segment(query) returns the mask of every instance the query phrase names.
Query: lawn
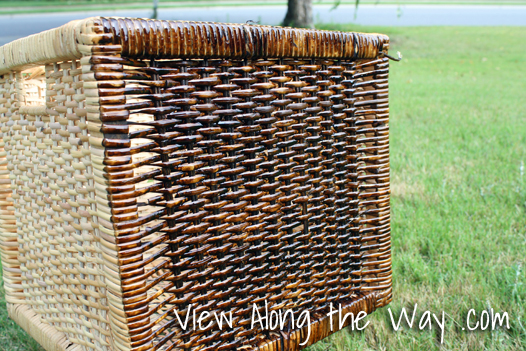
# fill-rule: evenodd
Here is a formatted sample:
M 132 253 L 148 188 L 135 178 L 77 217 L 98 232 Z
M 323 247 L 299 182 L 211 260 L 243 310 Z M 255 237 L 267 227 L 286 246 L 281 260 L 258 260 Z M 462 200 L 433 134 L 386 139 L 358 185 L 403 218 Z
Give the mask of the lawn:
M 328 25 L 320 25 L 326 29 L 376 31 L 388 34 L 392 37 L 392 52 L 401 51 L 404 56 L 403 62 L 391 64 L 391 126 L 392 212 L 394 300 L 390 307 L 397 317 L 402 307 L 411 308 L 417 303 L 420 313 L 427 309 L 439 315 L 443 310 L 447 314 L 443 348 L 449 350 L 523 350 L 526 346 L 526 130 L 526 58 L 524 54 L 526 28 L 478 28 L 472 27 L 380 28 Z M 438 329 L 423 331 L 406 328 L 397 332 L 393 331 L 387 307 L 368 317 L 370 324 L 363 332 L 342 331 L 311 347 L 308 351 L 391 350 L 440 350 Z M 8 319 L 0 291 L 0 350 L 39 350 L 38 346 Z M 483 310 L 494 308 L 495 312 L 509 312 L 511 330 L 499 329 L 493 332 L 463 331 L 468 313 L 473 307 L 479 317 Z

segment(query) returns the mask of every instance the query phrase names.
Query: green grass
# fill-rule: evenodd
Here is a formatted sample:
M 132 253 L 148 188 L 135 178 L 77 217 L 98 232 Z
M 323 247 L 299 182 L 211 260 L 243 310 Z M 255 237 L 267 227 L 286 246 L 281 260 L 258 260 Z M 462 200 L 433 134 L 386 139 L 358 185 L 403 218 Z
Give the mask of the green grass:
M 419 308 L 448 314 L 443 348 L 449 350 L 523 350 L 526 346 L 526 257 L 526 58 L 524 51 L 526 32 L 525 28 L 483 27 L 372 28 L 351 26 L 323 25 L 325 29 L 382 32 L 391 35 L 391 53 L 401 51 L 405 57 L 401 63 L 392 63 L 390 80 L 391 96 L 392 213 L 394 301 L 390 306 L 397 315 L 401 308 L 418 304 Z M 440 350 L 437 340 L 437 331 L 420 331 L 405 329 L 399 332 L 393 332 L 386 307 L 368 317 L 370 324 L 362 333 L 342 331 L 311 347 L 308 351 L 390 350 Z M 510 314 L 511 329 L 492 332 L 470 332 L 461 330 L 469 309 L 474 308 L 478 313 L 490 307 Z M 0 350 L 37 350 L 35 343 L 7 319 L 2 299 L 0 303 Z

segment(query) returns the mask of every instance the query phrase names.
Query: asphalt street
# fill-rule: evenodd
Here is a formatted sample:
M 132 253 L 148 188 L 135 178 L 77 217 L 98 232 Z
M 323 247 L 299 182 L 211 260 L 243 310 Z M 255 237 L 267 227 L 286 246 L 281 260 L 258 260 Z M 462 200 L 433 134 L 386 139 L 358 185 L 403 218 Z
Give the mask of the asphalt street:
M 482 5 L 478 6 L 446 5 L 361 5 L 358 9 L 355 17 L 355 7 L 350 5 L 340 5 L 336 10 L 327 5 L 314 5 L 314 21 L 328 23 L 354 23 L 362 25 L 409 26 L 457 25 L 462 26 L 526 26 L 526 6 L 490 6 Z M 0 15 L 0 46 L 13 40 L 59 26 L 72 20 L 96 16 L 151 17 L 151 10 L 116 10 L 114 11 L 79 12 L 43 14 L 11 15 Z M 176 20 L 188 20 L 239 23 L 244 23 L 250 20 L 271 25 L 279 25 L 285 15 L 286 6 L 266 6 L 262 7 L 252 6 L 188 8 L 181 8 L 159 9 L 159 19 Z

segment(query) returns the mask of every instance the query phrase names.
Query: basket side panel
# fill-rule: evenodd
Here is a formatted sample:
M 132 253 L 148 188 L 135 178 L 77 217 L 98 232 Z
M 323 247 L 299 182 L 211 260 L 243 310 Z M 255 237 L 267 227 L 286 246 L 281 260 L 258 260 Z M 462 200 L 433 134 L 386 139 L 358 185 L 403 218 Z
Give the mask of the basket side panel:
M 7 304 L 15 304 L 25 300 L 21 286 L 22 280 L 20 266 L 18 259 L 18 238 L 15 211 L 13 205 L 11 182 L 9 178 L 10 171 L 8 167 L 10 157 L 7 152 L 10 148 L 9 138 L 6 138 L 10 130 L 10 117 L 15 113 L 18 108 L 14 74 L 5 74 L 0 79 L 0 123 L 2 135 L 1 145 L 2 151 L 0 158 L 1 185 L 0 200 L 0 245 L 3 273 L 3 278 Z
M 388 302 L 390 291 L 387 59 L 357 61 L 277 59 L 255 60 L 214 59 L 132 60 L 116 55 L 92 57 L 92 68 L 113 68 L 95 72 L 101 100 L 101 145 L 105 146 L 105 178 L 120 263 L 120 281 L 123 292 L 122 321 L 129 321 L 130 348 L 147 348 L 151 342 L 158 347 L 209 350 L 259 346 L 274 342 L 273 334 L 252 324 L 255 305 L 263 313 L 266 300 L 271 311 L 290 309 L 311 311 L 317 332 L 311 335 L 309 345 L 330 334 L 330 326 L 324 318 L 331 303 L 356 312 L 361 307 L 368 313 Z M 199 311 L 233 313 L 233 328 L 221 331 L 214 322 L 204 330 L 181 327 L 175 314 L 184 319 L 189 308 Z M 289 350 L 301 350 L 299 335 L 282 334 Z
M 18 275 L 19 283 L 15 299 L 10 298 L 9 303 L 25 305 L 31 315 L 31 325 L 47 326 L 56 333 L 67 335 L 69 342 L 90 349 L 108 350 L 110 345 L 106 313 L 107 307 L 101 251 L 94 232 L 96 225 L 92 217 L 96 213 L 93 175 L 90 156 L 82 73 L 79 61 L 75 60 L 47 65 L 42 70 L 43 76 L 37 79 L 28 79 L 31 73 L 21 72 L 11 73 L 12 82 L 11 93 L 17 100 L 12 102 L 3 133 L 12 188 L 13 210 L 16 218 Z

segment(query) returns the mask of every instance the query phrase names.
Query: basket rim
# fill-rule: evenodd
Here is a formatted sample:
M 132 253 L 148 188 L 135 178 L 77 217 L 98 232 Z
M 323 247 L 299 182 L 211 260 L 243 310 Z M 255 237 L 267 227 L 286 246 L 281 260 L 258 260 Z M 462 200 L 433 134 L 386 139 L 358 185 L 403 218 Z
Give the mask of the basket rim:
M 286 58 L 368 59 L 378 57 L 389 40 L 387 35 L 372 33 L 347 32 L 259 25 L 169 20 L 159 20 L 117 17 L 90 17 L 85 19 L 72 21 L 56 28 L 15 40 L 0 47 L 0 74 L 27 69 L 35 66 L 76 59 L 93 54 L 93 48 L 99 44 L 111 44 L 120 46 L 121 54 L 128 57 L 161 59 L 168 58 Z

